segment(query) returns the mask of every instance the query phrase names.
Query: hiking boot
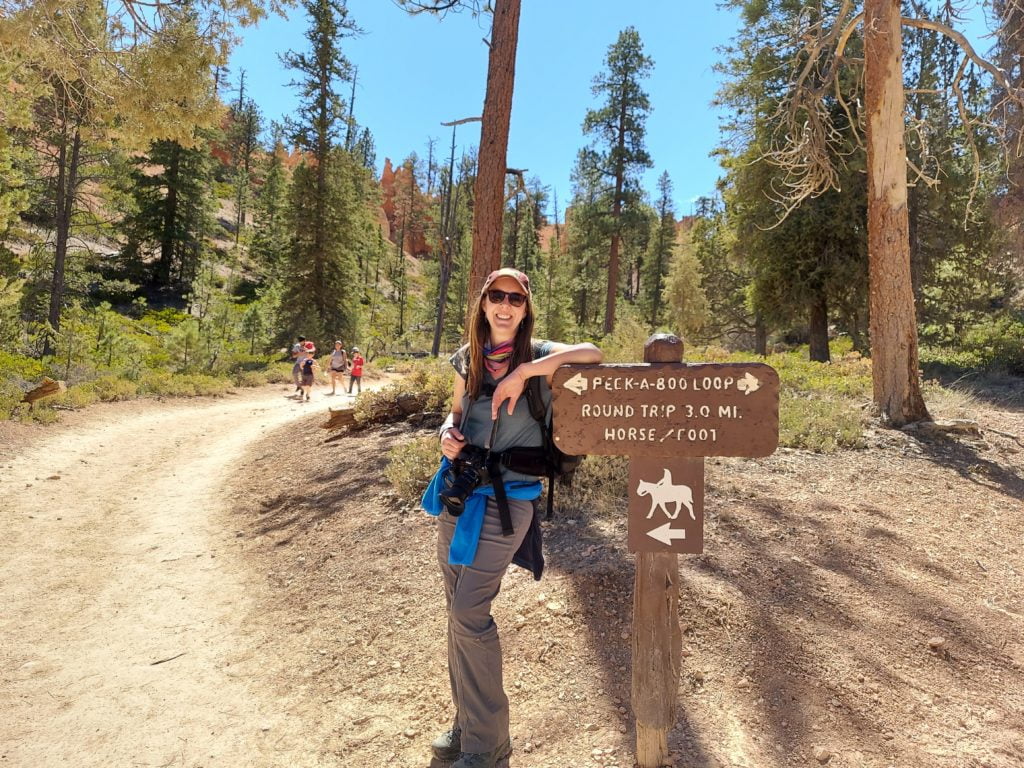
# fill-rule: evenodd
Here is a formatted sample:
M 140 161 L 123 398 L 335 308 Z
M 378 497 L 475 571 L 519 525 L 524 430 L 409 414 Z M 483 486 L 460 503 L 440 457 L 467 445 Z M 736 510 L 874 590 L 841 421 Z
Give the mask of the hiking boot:
M 432 748 L 434 756 L 439 760 L 445 762 L 452 762 L 459 758 L 461 754 L 461 729 L 456 727 L 443 733 L 432 742 Z
M 490 752 L 484 753 L 462 753 L 458 760 L 452 764 L 451 768 L 495 768 L 506 758 L 511 754 L 512 750 L 510 740 L 506 739 L 502 744 Z

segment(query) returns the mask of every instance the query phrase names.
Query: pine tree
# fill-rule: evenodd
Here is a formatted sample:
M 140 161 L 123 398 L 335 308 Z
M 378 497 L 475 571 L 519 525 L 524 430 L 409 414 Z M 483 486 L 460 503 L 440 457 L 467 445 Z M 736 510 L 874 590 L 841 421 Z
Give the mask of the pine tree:
M 637 172 L 652 165 L 644 144 L 646 118 L 651 109 L 648 96 L 641 87 L 640 81 L 649 76 L 654 62 L 643 53 L 642 42 L 635 28 L 629 27 L 620 33 L 616 42 L 609 47 L 605 63 L 608 68 L 594 79 L 592 94 L 606 98 L 602 108 L 588 111 L 583 122 L 583 133 L 594 134 L 597 164 L 602 174 L 614 186 L 610 201 L 611 226 L 604 324 L 604 333 L 610 333 L 614 328 L 616 302 L 620 288 L 620 248 L 627 214 L 635 211 L 641 197 Z
M 340 48 L 340 40 L 359 31 L 351 19 L 344 0 L 303 0 L 311 24 L 305 35 L 310 44 L 310 52 L 289 52 L 282 57 L 285 64 L 297 72 L 300 102 L 295 119 L 289 123 L 293 141 L 308 157 L 295 171 L 290 192 L 290 217 L 293 245 L 285 271 L 282 314 L 289 326 L 280 330 L 283 338 L 300 332 L 310 338 L 354 337 L 358 321 L 358 304 L 354 281 L 358 278 L 357 257 L 366 230 L 361 220 L 367 215 L 359 191 L 364 170 L 338 143 L 348 123 L 347 110 L 337 88 L 351 76 L 351 67 Z
M 135 200 L 135 208 L 126 218 L 125 227 L 129 239 L 122 253 L 129 264 L 155 286 L 165 288 L 184 285 L 195 278 L 198 272 L 205 238 L 212 234 L 214 203 L 212 196 L 213 162 L 209 152 L 209 143 L 199 148 L 191 148 L 174 141 L 156 141 L 148 154 L 139 158 L 131 175 L 131 193 Z M 157 257 L 154 263 L 149 257 L 154 251 Z M 154 168 L 162 169 L 157 173 L 151 173 Z
M 760 324 L 748 305 L 747 294 L 753 277 L 748 264 L 735 253 L 734 246 L 734 234 L 727 224 L 724 206 L 721 199 L 702 197 L 696 201 L 693 223 L 689 236 L 699 268 L 702 290 L 707 303 L 706 319 L 701 328 L 699 337 L 701 341 L 729 342 L 731 346 L 744 346 L 743 340 L 756 334 L 761 340 L 753 345 L 761 355 L 765 353 L 763 335 L 758 332 Z
M 262 129 L 262 119 L 259 108 L 253 100 L 245 96 L 245 73 L 243 69 L 241 76 L 238 98 L 229 110 L 227 127 L 225 132 L 231 156 L 231 179 L 235 194 L 235 225 L 234 240 L 237 248 L 246 224 L 246 215 L 250 204 L 252 189 L 252 168 L 256 152 L 259 148 L 259 136 Z
M 586 336 L 600 336 L 607 275 L 609 221 L 606 190 L 594 151 L 584 149 L 579 152 L 572 176 L 573 196 L 570 206 L 566 213 L 567 252 L 571 266 L 572 279 L 569 285 L 573 318 L 578 329 Z
M 672 198 L 672 182 L 666 170 L 658 179 L 657 222 L 645 261 L 645 269 L 641 283 L 644 307 L 644 315 L 649 325 L 654 328 L 662 323 L 664 307 L 663 297 L 666 276 L 672 261 L 672 255 L 677 241 L 676 221 Z
M 18 140 L 39 153 L 44 177 L 48 190 L 45 203 L 55 231 L 45 353 L 52 351 L 52 335 L 59 331 L 71 234 L 82 205 L 81 189 L 90 176 L 102 170 L 116 142 L 124 149 L 144 147 L 155 138 L 194 141 L 194 126 L 215 124 L 219 116 L 211 89 L 211 66 L 225 54 L 221 37 L 239 8 L 227 12 L 213 28 L 200 27 L 200 14 L 192 8 L 167 7 L 134 37 L 117 14 L 118 4 L 109 5 L 91 0 L 73 0 L 57 3 L 25 3 L 15 0 L 0 23 L 0 50 L 12 50 L 18 65 L 12 72 L 14 91 L 33 94 L 34 122 Z
M 367 173 L 350 154 L 340 148 L 334 148 L 329 161 L 330 172 L 324 181 L 326 187 L 321 198 L 320 175 L 310 164 L 302 163 L 295 169 L 289 191 L 288 216 L 292 235 L 291 248 L 285 265 L 280 316 L 285 324 L 278 334 L 284 339 L 300 333 L 311 339 L 357 338 L 360 314 L 357 254 L 368 247 L 365 238 L 370 212 L 365 200 L 358 193 L 357 175 Z M 317 242 L 318 231 L 329 235 L 324 245 Z M 324 227 L 318 218 L 326 212 L 329 224 Z
M 684 339 L 695 339 L 708 320 L 708 302 L 703 285 L 703 277 L 689 231 L 669 254 L 668 268 L 664 281 L 665 286 L 663 303 L 665 316 L 669 319 L 669 327 Z
M 564 228 L 560 221 L 557 192 L 553 192 L 554 217 L 553 222 L 553 236 L 549 239 L 547 249 L 542 251 L 539 282 L 535 281 L 534 295 L 539 322 L 538 327 L 545 338 L 552 339 L 566 339 L 571 337 L 570 303 L 571 299 L 569 261 L 563 245 Z
M 286 151 L 282 141 L 280 127 L 275 127 L 272 151 L 266 157 L 263 173 L 263 182 L 254 203 L 255 207 L 254 231 L 249 255 L 266 279 L 280 278 L 289 253 L 290 243 L 290 231 L 287 218 L 287 207 L 288 175 L 284 163 Z

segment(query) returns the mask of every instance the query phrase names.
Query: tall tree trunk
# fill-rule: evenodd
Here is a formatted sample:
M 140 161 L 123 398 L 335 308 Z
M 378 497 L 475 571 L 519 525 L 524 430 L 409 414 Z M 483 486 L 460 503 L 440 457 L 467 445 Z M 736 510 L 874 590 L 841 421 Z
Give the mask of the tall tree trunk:
M 63 135 L 58 157 L 58 178 L 55 199 L 55 218 L 56 234 L 54 267 L 52 277 L 48 315 L 49 331 L 45 336 L 44 355 L 50 355 L 53 351 L 52 345 L 53 337 L 60 329 L 61 309 L 65 284 L 66 261 L 77 182 L 81 142 L 79 128 L 75 126 L 69 160 L 68 156 L 67 133 Z
M 810 304 L 809 309 L 809 360 L 816 362 L 830 362 L 830 353 L 828 343 L 828 322 L 827 303 L 824 290 L 820 289 Z
M 440 236 L 439 280 L 438 303 L 431 354 L 434 358 L 438 356 L 445 317 L 452 262 L 452 228 L 451 224 L 454 214 L 453 195 L 455 190 L 454 177 L 454 159 L 456 132 L 456 126 L 453 125 L 447 183 L 442 201 Z
M 356 93 L 356 87 L 358 72 L 358 67 L 353 67 L 352 84 L 350 99 L 348 106 L 348 112 L 346 130 L 346 134 L 344 144 L 346 151 L 351 152 L 353 148 L 354 130 L 355 126 L 354 109 L 354 104 Z
M 758 314 L 755 318 L 755 323 L 754 327 L 755 333 L 755 351 L 760 357 L 767 357 L 767 327 L 762 317 Z
M 652 328 L 658 324 L 661 310 L 661 303 L 662 283 L 661 279 L 663 268 L 663 256 L 665 249 L 665 233 L 667 213 L 667 203 L 661 206 L 660 215 L 660 224 L 658 230 L 658 240 L 655 267 L 655 273 L 653 277 L 653 284 L 650 288 L 652 299 L 650 322 Z M 639 295 L 640 286 L 638 281 L 637 294 Z M 674 216 L 673 218 L 673 231 L 674 229 Z
M 402 336 L 404 332 L 404 311 L 405 305 L 404 294 L 405 266 L 404 249 L 406 234 L 406 217 L 403 215 L 399 238 L 397 243 L 396 268 L 394 275 L 394 285 L 397 290 L 397 299 L 399 312 L 398 319 L 397 336 Z
M 518 244 L 520 221 L 520 196 L 517 191 L 513 212 L 513 221 L 510 234 L 509 265 L 519 269 L 526 269 L 518 263 Z
M 909 234 L 904 129 L 904 86 L 903 82 L 900 7 L 900 0 L 865 0 L 865 45 L 868 175 L 869 300 L 874 400 L 885 419 L 895 426 L 929 418 L 921 393 L 918 372 L 917 328 L 910 272 Z
M 237 249 L 239 244 L 242 224 L 244 220 L 243 205 L 243 185 L 242 181 L 236 178 L 237 187 L 236 204 L 235 230 L 234 243 Z M 236 119 L 240 119 L 243 113 L 244 104 L 245 82 L 245 71 L 243 68 L 240 73 L 240 79 L 239 94 L 236 109 Z M 236 153 L 232 159 L 235 163 L 234 171 L 237 174 L 239 170 L 238 165 L 238 157 Z M 238 149 L 236 145 L 234 152 L 237 153 Z M 248 176 L 246 176 L 245 184 L 248 180 Z M 248 125 L 246 127 L 248 133 Z
M 174 258 L 175 231 L 177 227 L 178 209 L 178 178 L 180 170 L 181 155 L 182 147 L 175 142 L 172 149 L 171 162 L 166 171 L 167 187 L 167 196 L 164 202 L 164 216 L 161 235 L 160 259 L 157 268 L 157 283 L 165 287 L 170 286 L 171 274 Z
M 622 209 L 625 169 L 621 161 L 617 165 L 615 171 L 615 187 L 612 214 L 612 234 L 609 254 L 608 275 L 604 329 L 606 335 L 614 330 L 620 259 L 619 253 L 621 236 L 620 231 L 620 224 Z M 618 154 L 620 158 L 624 156 L 626 132 L 625 122 L 626 116 L 626 102 L 623 96 L 620 108 L 618 131 Z
M 474 210 L 472 236 L 472 260 L 467 305 L 472 305 L 488 273 L 500 267 L 502 246 L 502 231 L 508 135 L 514 82 L 516 53 L 521 0 L 495 0 L 490 45 L 487 82 L 478 159 L 478 173 L 474 188 Z
M 316 166 L 316 196 L 314 230 L 312 286 L 317 316 L 326 331 L 330 333 L 332 329 L 326 327 L 329 300 L 340 301 L 340 296 L 328 297 L 326 288 L 327 276 L 327 222 L 328 168 L 331 145 L 329 127 L 332 123 L 329 101 L 330 75 L 323 71 L 318 87 L 315 158 Z

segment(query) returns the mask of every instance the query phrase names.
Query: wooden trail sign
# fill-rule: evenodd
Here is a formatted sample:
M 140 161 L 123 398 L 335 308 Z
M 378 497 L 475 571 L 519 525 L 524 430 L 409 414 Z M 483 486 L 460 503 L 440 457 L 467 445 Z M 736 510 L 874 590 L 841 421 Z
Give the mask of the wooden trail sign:
M 632 648 L 632 705 L 636 721 L 636 757 L 639 768 L 659 768 L 668 758 L 668 734 L 674 724 L 680 672 L 682 636 L 678 618 L 679 583 L 678 554 L 703 552 L 704 456 L 760 457 L 773 453 L 778 443 L 779 376 L 774 369 L 761 363 L 682 364 L 683 343 L 675 336 L 660 333 L 646 341 L 643 364 L 617 365 L 570 365 L 559 368 L 552 379 L 554 440 L 566 454 L 630 455 L 628 547 L 636 554 Z
M 560 367 L 553 377 L 555 440 L 565 453 L 643 456 L 734 456 L 753 457 L 770 455 L 778 444 L 778 375 L 771 367 L 758 363 L 692 364 L 677 363 L 637 365 L 569 365 Z

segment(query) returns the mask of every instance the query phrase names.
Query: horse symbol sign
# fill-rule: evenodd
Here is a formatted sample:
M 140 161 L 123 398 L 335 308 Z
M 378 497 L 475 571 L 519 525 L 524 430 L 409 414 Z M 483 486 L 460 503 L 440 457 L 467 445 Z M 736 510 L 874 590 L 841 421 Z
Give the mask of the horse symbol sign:
M 637 490 L 637 496 L 647 496 L 651 497 L 651 508 L 647 515 L 648 520 L 652 517 L 656 509 L 660 509 L 672 520 L 677 518 L 682 507 L 686 507 L 692 520 L 696 519 L 694 515 L 692 490 L 689 486 L 673 484 L 671 470 L 665 467 L 663 478 L 656 483 L 640 480 Z M 668 511 L 668 504 L 675 504 L 673 513 Z
M 634 491 L 629 497 L 627 547 L 633 552 L 660 552 L 699 553 L 703 551 L 703 460 L 682 458 L 633 460 L 630 466 L 630 486 Z

